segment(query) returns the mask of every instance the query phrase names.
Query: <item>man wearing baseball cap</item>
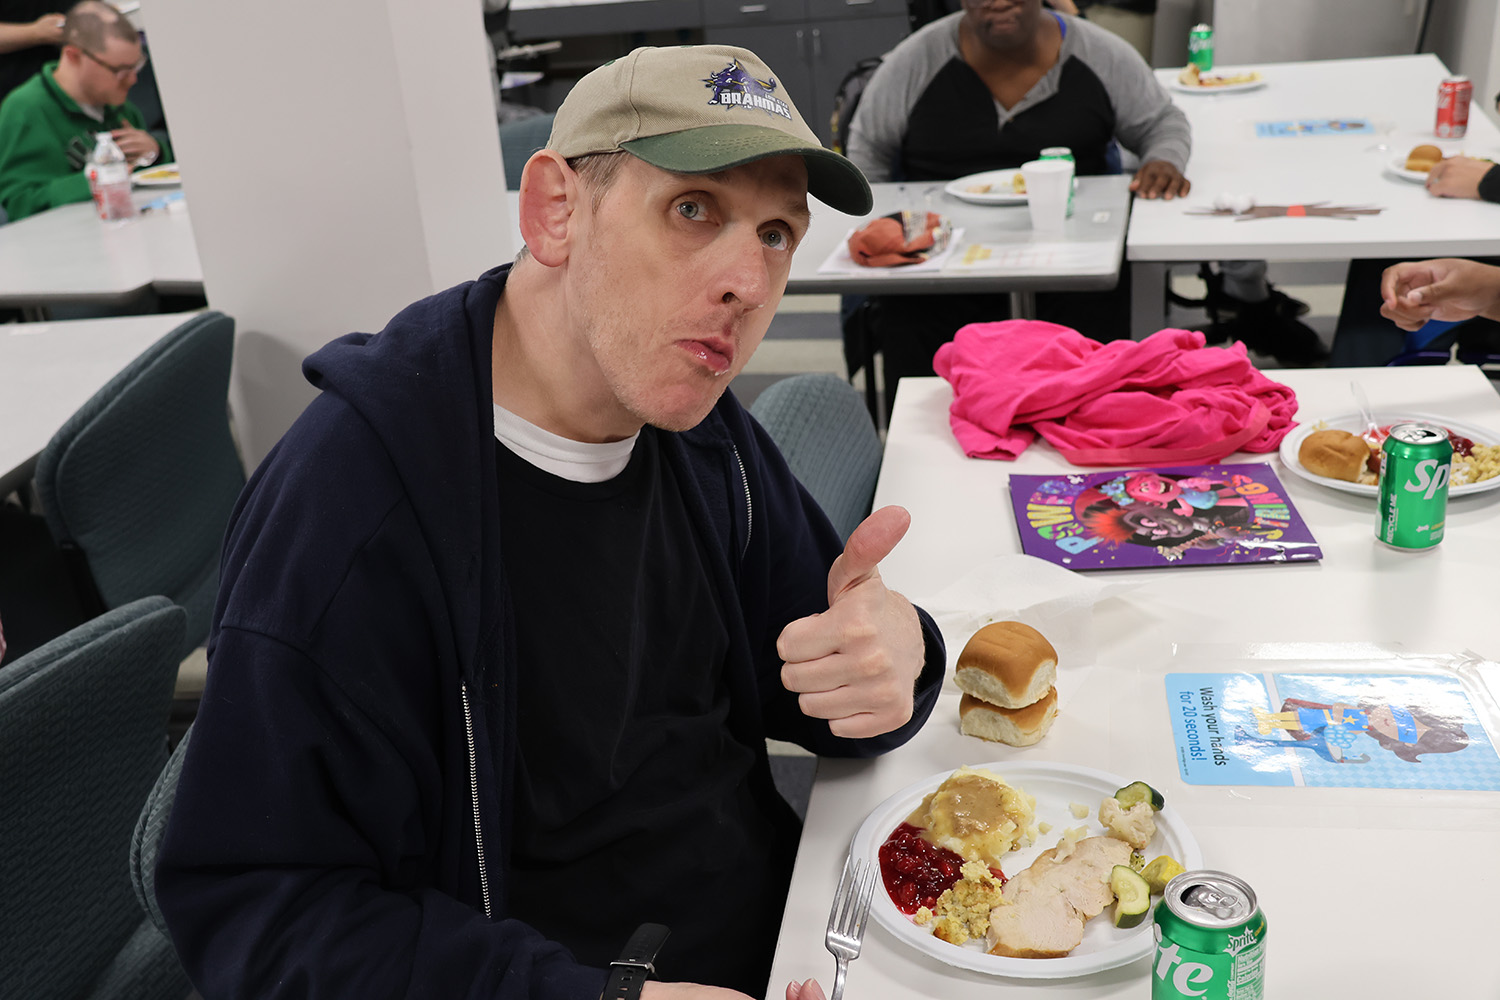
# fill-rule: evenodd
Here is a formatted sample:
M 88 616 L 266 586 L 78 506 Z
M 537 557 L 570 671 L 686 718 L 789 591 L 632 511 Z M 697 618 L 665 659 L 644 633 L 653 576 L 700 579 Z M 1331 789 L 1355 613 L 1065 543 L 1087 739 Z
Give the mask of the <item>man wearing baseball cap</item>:
M 791 740 L 821 755 L 872 756 L 904 743 L 931 712 L 945 665 L 933 620 L 882 584 L 877 564 L 903 536 L 909 519 L 899 507 L 877 511 L 843 544 L 764 433 L 725 389 L 764 337 L 809 218 L 808 193 L 842 212 L 867 213 L 870 189 L 855 166 L 820 146 L 770 68 L 743 48 L 700 46 L 637 50 L 582 78 L 559 110 L 549 144 L 527 162 L 518 203 L 525 249 L 516 262 L 406 308 L 380 334 L 348 334 L 308 358 L 304 372 L 323 391 L 253 476 L 228 529 L 203 707 L 191 734 L 156 873 L 156 897 L 185 967 L 204 998 L 647 998 L 764 996 L 799 828 L 771 781 L 765 739 Z M 821 997 L 811 981 L 786 987 L 792 1000 Z

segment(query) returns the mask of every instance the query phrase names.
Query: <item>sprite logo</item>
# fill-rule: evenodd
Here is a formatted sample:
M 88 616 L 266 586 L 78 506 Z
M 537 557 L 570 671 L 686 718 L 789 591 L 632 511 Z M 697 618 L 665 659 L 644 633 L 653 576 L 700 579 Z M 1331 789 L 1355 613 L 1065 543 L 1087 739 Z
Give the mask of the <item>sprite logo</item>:
M 1214 970 L 1205 964 L 1183 960 L 1179 953 L 1179 946 L 1175 942 L 1164 946 L 1158 946 L 1154 977 L 1165 982 L 1169 982 L 1179 995 L 1191 997 L 1202 996 L 1207 992 L 1207 985 L 1212 981 Z
M 1425 500 L 1432 500 L 1438 490 L 1448 485 L 1451 468 L 1450 463 L 1441 463 L 1436 459 L 1427 459 L 1417 462 L 1413 471 L 1413 477 L 1410 481 L 1403 483 L 1402 488 L 1405 492 L 1422 493 Z
M 1237 956 L 1240 952 L 1257 944 L 1257 939 L 1254 931 L 1247 927 L 1243 933 L 1238 935 L 1230 935 L 1224 951 L 1231 956 Z

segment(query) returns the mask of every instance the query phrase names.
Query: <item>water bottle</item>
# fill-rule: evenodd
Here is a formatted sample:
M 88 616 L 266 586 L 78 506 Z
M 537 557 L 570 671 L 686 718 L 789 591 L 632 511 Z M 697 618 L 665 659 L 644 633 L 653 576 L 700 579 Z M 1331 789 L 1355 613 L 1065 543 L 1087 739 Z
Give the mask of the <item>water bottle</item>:
M 96 133 L 96 144 L 86 167 L 91 193 L 101 220 L 112 221 L 131 218 L 138 214 L 131 196 L 130 165 L 109 131 Z

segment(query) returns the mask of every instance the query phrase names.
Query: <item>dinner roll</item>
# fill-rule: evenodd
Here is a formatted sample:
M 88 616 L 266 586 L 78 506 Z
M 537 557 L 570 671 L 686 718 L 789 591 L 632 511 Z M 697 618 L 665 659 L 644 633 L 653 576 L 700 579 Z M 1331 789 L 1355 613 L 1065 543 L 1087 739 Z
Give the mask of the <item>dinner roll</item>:
M 1038 701 L 1018 709 L 999 708 L 969 694 L 962 695 L 959 708 L 961 730 L 964 734 L 1019 747 L 1035 744 L 1048 732 L 1057 714 L 1057 693 L 1054 686 Z
M 1016 621 L 1004 621 L 986 625 L 972 636 L 960 654 L 955 673 L 955 681 L 961 690 L 1001 708 L 1019 708 L 1032 704 L 1042 698 L 1056 681 L 1057 654 L 1048 640 L 1032 627 Z
M 1326 429 L 1316 431 L 1306 437 L 1299 448 L 1298 457 L 1304 468 L 1317 475 L 1352 482 L 1358 481 L 1370 454 L 1369 446 L 1362 437 L 1342 430 Z
M 1435 164 L 1443 159 L 1443 153 L 1439 147 L 1428 144 L 1415 146 L 1409 154 L 1405 164 L 1405 169 L 1424 172 L 1430 171 Z

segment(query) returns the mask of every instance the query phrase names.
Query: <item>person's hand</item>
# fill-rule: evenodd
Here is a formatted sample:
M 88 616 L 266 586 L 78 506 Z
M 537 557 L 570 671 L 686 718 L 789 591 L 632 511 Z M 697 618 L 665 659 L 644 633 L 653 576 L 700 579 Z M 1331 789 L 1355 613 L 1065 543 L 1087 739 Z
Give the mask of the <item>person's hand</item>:
M 63 40 L 63 30 L 65 23 L 65 16 L 60 13 L 52 13 L 43 15 L 31 24 L 31 30 L 36 44 L 61 45 Z
M 1479 199 L 1479 183 L 1495 164 L 1489 161 L 1469 157 L 1457 156 L 1441 160 L 1432 167 L 1426 182 L 1427 191 L 1436 196 L 1458 198 Z
M 724 988 L 686 983 L 648 981 L 643 984 L 640 996 L 641 1000 L 752 1000 L 748 996 L 737 991 Z
M 803 983 L 792 982 L 787 985 L 786 1000 L 826 1000 L 826 995 L 816 980 L 808 980 Z
M 142 159 L 153 160 L 160 152 L 159 142 L 148 132 L 126 125 L 111 131 L 111 135 L 127 159 L 133 163 Z
M 800 709 L 810 717 L 827 719 L 834 735 L 847 738 L 866 738 L 892 731 L 910 720 L 913 710 L 915 682 L 925 659 L 920 620 L 909 601 L 884 586 L 877 566 L 904 536 L 911 522 L 907 510 L 890 505 L 869 515 L 852 533 L 843 552 L 831 566 L 828 579 L 828 611 L 789 623 L 778 638 L 777 649 L 784 662 L 781 682 L 799 697 Z
M 1129 185 L 1129 190 L 1146 199 L 1162 198 L 1166 200 L 1186 196 L 1190 190 L 1190 183 L 1175 166 L 1163 160 L 1152 160 L 1142 164 Z
M 1429 320 L 1462 321 L 1480 314 L 1488 314 L 1500 307 L 1500 268 L 1460 259 L 1436 259 L 1428 261 L 1399 263 L 1383 272 L 1381 288 L 1383 303 L 1379 312 L 1409 332 L 1418 329 Z

